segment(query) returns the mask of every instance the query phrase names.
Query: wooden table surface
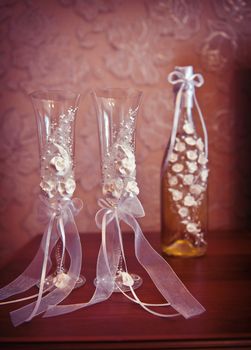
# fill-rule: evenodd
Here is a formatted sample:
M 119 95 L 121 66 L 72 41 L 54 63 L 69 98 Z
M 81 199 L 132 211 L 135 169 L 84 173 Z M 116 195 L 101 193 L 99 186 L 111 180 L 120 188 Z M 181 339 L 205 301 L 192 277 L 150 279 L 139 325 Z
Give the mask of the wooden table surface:
M 14 328 L 10 321 L 9 312 L 22 305 L 14 304 L 0 307 L 0 349 L 70 349 L 200 349 L 238 349 L 242 348 L 251 349 L 251 232 L 232 232 L 213 232 L 208 235 L 209 248 L 206 256 L 192 259 L 172 258 L 167 259 L 175 271 L 193 294 L 203 305 L 207 309 L 204 314 L 187 320 L 182 317 L 171 319 L 164 319 L 151 315 L 135 304 L 131 302 L 121 294 L 114 293 L 108 301 L 66 315 L 50 318 L 37 317 L 30 322 Z M 84 255 L 83 273 L 87 279 L 87 284 L 72 293 L 67 299 L 68 303 L 88 301 L 94 291 L 93 280 L 95 273 L 95 263 L 100 241 L 100 234 L 83 234 L 81 237 Z M 133 252 L 133 238 L 131 233 L 125 233 L 124 236 L 130 271 L 138 273 L 143 277 L 144 282 L 138 292 L 145 301 L 161 303 L 162 299 L 145 272 L 136 261 Z M 1 287 L 22 272 L 34 255 L 39 245 L 40 237 L 37 237 L 16 255 L 14 260 L 1 271 Z M 151 243 L 159 252 L 159 233 L 153 233 L 146 235 Z

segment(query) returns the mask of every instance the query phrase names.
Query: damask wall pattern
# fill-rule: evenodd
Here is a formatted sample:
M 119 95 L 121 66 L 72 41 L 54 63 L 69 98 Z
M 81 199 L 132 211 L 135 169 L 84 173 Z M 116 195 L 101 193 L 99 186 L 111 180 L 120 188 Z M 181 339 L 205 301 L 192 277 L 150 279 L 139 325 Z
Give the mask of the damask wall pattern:
M 35 119 L 28 93 L 41 88 L 68 89 L 81 92 L 81 103 L 77 118 L 76 139 L 76 153 L 77 195 L 84 200 L 84 208 L 77 220 L 79 230 L 84 233 L 97 231 L 94 220 L 98 199 L 101 194 L 99 155 L 96 120 L 89 92 L 91 88 L 104 86 L 117 87 L 132 86 L 144 92 L 137 128 L 137 177 L 140 188 L 140 197 L 147 215 L 140 221 L 145 231 L 158 231 L 160 227 L 160 206 L 159 191 L 161 162 L 171 129 L 173 108 L 173 94 L 166 78 L 176 65 L 193 65 L 196 71 L 202 73 L 206 84 L 196 92 L 208 126 L 209 140 L 210 177 L 209 188 L 209 227 L 215 235 L 219 229 L 250 229 L 251 189 L 250 142 L 251 62 L 251 1 L 239 0 L 25 0 L 0 0 L 0 119 L 0 163 L 0 264 L 4 263 L 15 251 L 33 237 L 41 232 L 42 228 L 37 219 L 37 199 L 39 191 L 39 158 Z

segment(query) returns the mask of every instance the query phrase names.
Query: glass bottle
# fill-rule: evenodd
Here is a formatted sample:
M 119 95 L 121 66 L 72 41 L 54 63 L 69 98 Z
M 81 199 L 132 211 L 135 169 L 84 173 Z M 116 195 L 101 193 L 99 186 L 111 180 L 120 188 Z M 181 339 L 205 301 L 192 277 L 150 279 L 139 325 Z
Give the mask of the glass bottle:
M 207 231 L 207 199 L 208 177 L 208 144 L 206 126 L 194 92 L 195 88 L 203 85 L 203 79 L 201 75 L 193 73 L 193 66 L 176 67 L 174 72 L 171 73 L 168 78 L 169 82 L 175 86 L 176 94 L 176 99 L 173 125 L 170 139 L 163 159 L 161 173 L 161 239 L 163 252 L 168 255 L 186 257 L 194 257 L 204 255 L 207 248 L 207 244 L 205 238 Z
M 52 210 L 56 212 L 60 213 L 65 203 L 71 199 L 76 187 L 74 172 L 74 161 L 75 119 L 78 108 L 79 100 L 79 94 L 68 91 L 60 90 L 43 90 L 34 92 L 30 95 L 35 112 L 38 133 L 40 162 L 40 174 L 41 178 L 40 187 L 42 202 Z M 54 284 L 61 283 L 65 272 L 65 252 L 62 244 L 60 232 L 60 226 L 58 222 L 53 229 L 57 231 L 59 239 L 56 248 L 55 256 L 57 265 L 55 273 L 46 277 L 46 288 Z M 79 287 L 83 285 L 85 281 L 84 277 L 80 275 L 75 287 Z
M 99 137 L 101 160 L 102 182 L 102 192 L 105 200 L 112 206 L 118 205 L 118 202 L 128 197 L 133 197 L 138 195 L 139 191 L 136 180 L 135 142 L 136 123 L 140 100 L 142 92 L 129 88 L 103 88 L 93 90 L 92 94 L 94 99 L 94 103 L 96 110 L 99 133 Z M 123 279 L 125 273 L 121 257 L 118 263 L 116 275 L 116 281 L 114 289 L 115 292 L 120 292 L 120 288 L 123 292 L 131 290 Z M 138 288 L 142 283 L 141 277 L 133 273 L 129 275 L 131 276 L 134 289 Z

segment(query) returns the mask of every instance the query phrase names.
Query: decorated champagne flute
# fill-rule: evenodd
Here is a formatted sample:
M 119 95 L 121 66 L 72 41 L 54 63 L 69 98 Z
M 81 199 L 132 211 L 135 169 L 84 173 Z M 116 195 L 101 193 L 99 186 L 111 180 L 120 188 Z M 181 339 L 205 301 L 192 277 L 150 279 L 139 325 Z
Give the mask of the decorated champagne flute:
M 136 180 L 135 143 L 136 122 L 142 92 L 129 88 L 105 88 L 103 89 L 94 89 L 92 93 L 96 110 L 99 133 L 100 152 L 101 158 L 102 186 L 102 193 L 107 204 L 112 207 L 116 207 L 118 203 L 129 197 L 137 197 L 139 190 Z M 122 252 L 121 251 L 119 260 L 115 259 L 116 271 L 114 290 L 116 292 L 124 291 L 125 292 L 130 290 L 130 284 L 134 290 L 142 284 L 142 278 L 136 274 L 132 273 L 125 273 L 125 266 L 123 266 Z

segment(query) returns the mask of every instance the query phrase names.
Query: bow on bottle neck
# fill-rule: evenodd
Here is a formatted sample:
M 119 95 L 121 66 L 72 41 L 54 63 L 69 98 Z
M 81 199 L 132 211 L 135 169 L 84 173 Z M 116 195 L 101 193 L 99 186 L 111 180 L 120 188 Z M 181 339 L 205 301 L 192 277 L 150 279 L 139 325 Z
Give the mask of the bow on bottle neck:
M 175 70 L 169 74 L 168 77 L 168 82 L 174 85 L 179 84 L 181 84 L 181 89 L 194 89 L 194 87 L 201 87 L 204 83 L 204 79 L 202 75 L 197 73 L 187 77 L 183 72 L 176 70 Z

